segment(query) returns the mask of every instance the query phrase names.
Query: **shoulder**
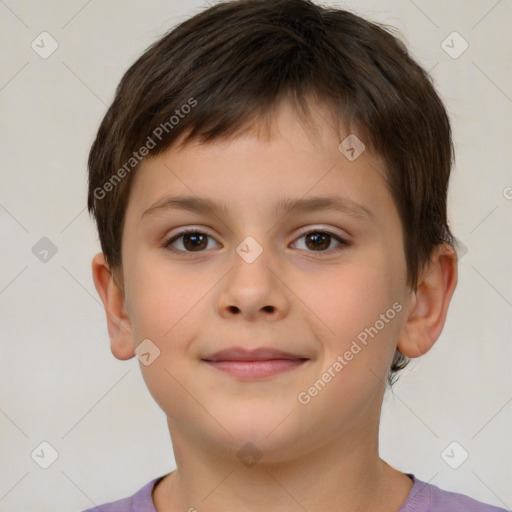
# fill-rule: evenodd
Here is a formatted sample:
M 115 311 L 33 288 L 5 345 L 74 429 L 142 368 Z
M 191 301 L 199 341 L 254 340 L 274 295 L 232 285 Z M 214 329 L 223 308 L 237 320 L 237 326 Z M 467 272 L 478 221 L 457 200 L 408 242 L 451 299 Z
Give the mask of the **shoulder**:
M 161 480 L 164 477 L 160 477 L 152 480 L 142 487 L 133 495 L 116 501 L 107 503 L 90 508 L 82 512 L 156 512 L 152 499 L 152 491 L 157 482 Z
M 416 479 L 413 475 L 408 475 L 413 479 L 414 483 L 411 493 L 399 512 L 444 512 L 448 510 L 451 512 L 507 512 L 506 509 L 501 508 L 483 503 L 460 493 L 446 491 L 434 485 Z

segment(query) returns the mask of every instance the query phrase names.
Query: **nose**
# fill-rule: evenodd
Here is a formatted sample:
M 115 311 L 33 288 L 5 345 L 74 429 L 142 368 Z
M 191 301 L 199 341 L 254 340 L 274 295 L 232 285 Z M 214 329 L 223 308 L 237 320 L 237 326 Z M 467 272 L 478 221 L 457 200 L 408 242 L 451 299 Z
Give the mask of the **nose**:
M 221 316 L 228 318 L 237 316 L 252 321 L 259 319 L 272 320 L 278 320 L 287 315 L 290 307 L 286 285 L 278 275 L 280 273 L 278 268 L 271 268 L 275 266 L 264 252 L 254 261 L 248 263 L 236 254 L 233 267 L 224 280 L 217 298 L 218 312 Z

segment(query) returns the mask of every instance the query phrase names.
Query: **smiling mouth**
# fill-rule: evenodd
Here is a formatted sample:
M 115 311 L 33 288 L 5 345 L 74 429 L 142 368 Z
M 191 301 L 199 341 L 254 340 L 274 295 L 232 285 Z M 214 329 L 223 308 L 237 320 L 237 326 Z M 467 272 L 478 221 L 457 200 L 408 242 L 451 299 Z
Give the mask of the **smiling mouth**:
M 254 380 L 266 378 L 287 372 L 302 366 L 309 359 L 301 356 L 270 348 L 262 348 L 250 350 L 234 347 L 234 348 L 223 350 L 201 359 L 211 367 L 229 374 L 243 380 Z
M 279 374 L 295 369 L 302 365 L 307 359 L 288 360 L 290 359 L 273 359 L 275 360 L 255 361 L 206 361 L 210 366 L 239 378 L 252 380 L 270 377 Z

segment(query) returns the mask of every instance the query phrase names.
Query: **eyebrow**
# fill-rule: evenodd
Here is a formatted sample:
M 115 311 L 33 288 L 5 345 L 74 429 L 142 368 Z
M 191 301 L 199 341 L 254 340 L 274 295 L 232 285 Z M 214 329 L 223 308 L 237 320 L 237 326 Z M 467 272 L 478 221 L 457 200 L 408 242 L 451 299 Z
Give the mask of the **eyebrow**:
M 370 221 L 375 221 L 376 217 L 375 213 L 367 207 L 347 197 L 341 196 L 326 196 L 322 197 L 298 198 L 299 199 L 290 198 L 281 198 L 275 203 L 273 211 L 275 215 L 282 214 L 287 214 L 293 210 L 306 213 L 321 210 L 325 210 L 338 211 L 360 220 Z M 173 209 L 180 209 L 198 213 L 209 214 L 227 213 L 229 209 L 227 205 L 218 201 L 206 198 L 200 198 L 196 196 L 166 196 L 144 211 L 141 216 L 141 220 L 147 216 Z

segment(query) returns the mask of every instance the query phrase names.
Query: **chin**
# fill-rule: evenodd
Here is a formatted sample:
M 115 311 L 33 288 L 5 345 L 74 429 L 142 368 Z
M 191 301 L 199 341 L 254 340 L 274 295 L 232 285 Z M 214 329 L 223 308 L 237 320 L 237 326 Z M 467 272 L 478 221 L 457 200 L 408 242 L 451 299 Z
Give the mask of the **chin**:
M 304 422 L 299 423 L 299 415 L 295 413 L 290 414 L 292 407 L 285 411 L 284 407 L 262 410 L 261 408 L 245 409 L 238 406 L 233 409 L 229 415 L 227 410 L 217 419 L 231 435 L 224 432 L 221 439 L 211 439 L 215 443 L 225 444 L 239 455 L 239 451 L 249 451 L 253 450 L 263 455 L 265 460 L 273 460 L 276 456 L 278 461 L 299 446 L 304 444 L 305 432 Z

